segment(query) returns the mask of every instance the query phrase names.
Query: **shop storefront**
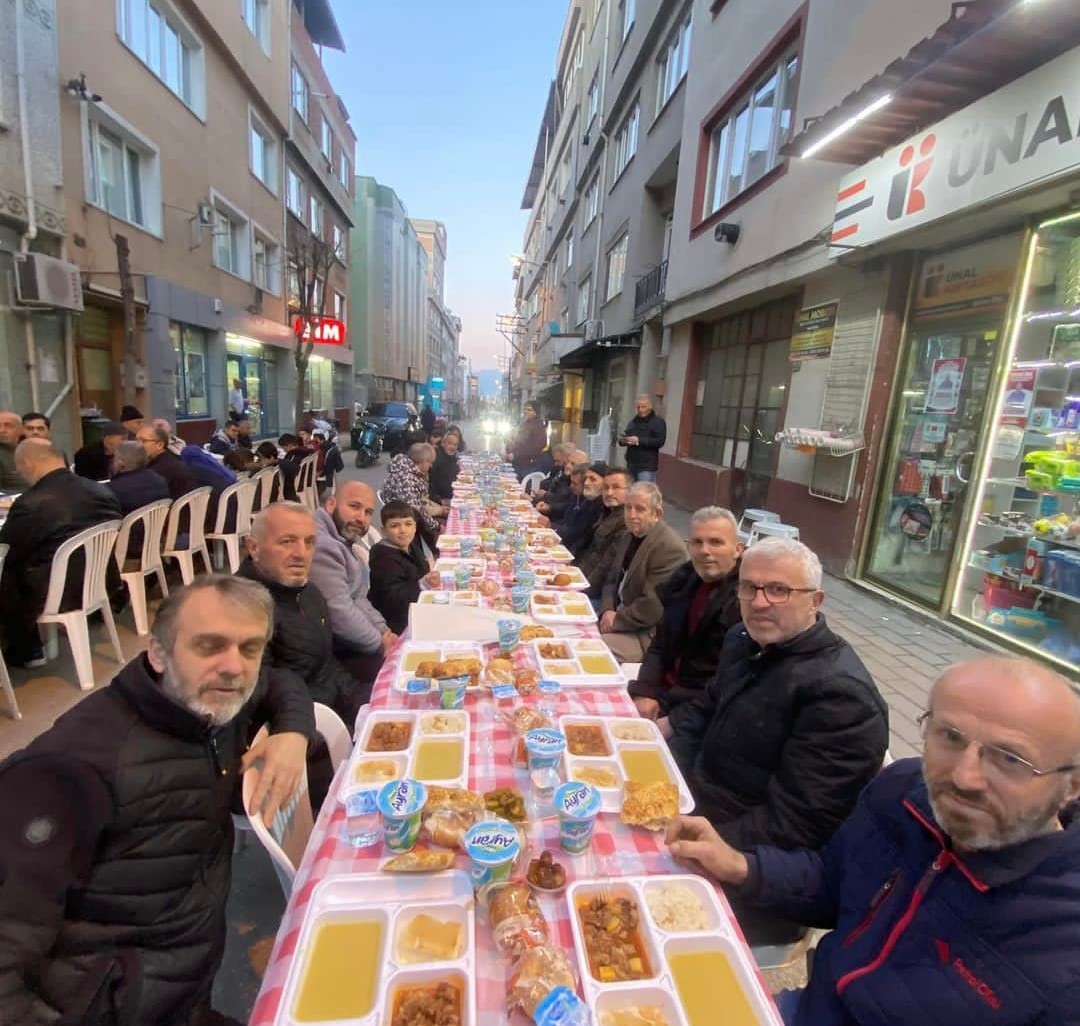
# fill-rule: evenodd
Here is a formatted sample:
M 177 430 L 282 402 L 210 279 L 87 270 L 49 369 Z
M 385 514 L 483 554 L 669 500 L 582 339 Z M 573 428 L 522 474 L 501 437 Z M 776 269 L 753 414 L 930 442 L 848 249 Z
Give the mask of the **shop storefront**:
M 279 348 L 267 347 L 253 340 L 226 333 L 226 376 L 229 389 L 233 389 L 233 382 L 239 378 L 245 403 L 245 412 L 251 423 L 252 434 L 257 437 L 276 435 L 279 431 L 279 422 L 276 399 L 278 390 L 278 361 L 286 354 Z

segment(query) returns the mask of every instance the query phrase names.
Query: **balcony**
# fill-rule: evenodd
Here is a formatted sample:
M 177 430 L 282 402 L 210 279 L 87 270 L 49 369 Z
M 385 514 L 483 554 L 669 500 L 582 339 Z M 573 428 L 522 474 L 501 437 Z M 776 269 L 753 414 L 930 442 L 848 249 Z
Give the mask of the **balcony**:
M 634 313 L 635 317 L 640 316 L 664 298 L 668 261 L 664 260 L 645 276 L 638 281 L 635 287 L 635 302 Z

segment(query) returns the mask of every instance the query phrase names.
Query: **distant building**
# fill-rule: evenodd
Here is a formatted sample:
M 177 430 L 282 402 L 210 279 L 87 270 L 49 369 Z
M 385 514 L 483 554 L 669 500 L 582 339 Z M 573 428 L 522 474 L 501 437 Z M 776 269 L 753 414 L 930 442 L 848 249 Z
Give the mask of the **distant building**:
M 443 222 L 421 219 L 411 219 L 419 240 L 428 255 L 427 357 L 428 361 L 427 388 L 423 396 L 424 401 L 431 401 L 436 410 L 447 412 L 462 403 L 462 391 L 459 387 L 458 357 L 461 322 L 445 304 L 445 269 L 447 254 L 447 232 Z

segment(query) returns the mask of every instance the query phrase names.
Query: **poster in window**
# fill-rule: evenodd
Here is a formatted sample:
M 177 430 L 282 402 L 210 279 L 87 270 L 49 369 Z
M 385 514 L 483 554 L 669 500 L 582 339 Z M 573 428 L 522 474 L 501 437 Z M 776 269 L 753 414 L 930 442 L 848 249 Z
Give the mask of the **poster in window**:
M 790 360 L 796 362 L 804 360 L 830 357 L 837 317 L 838 303 L 834 302 L 814 306 L 800 310 L 790 345 Z
M 925 406 L 926 412 L 954 414 L 958 409 L 967 359 L 963 357 L 937 358 L 933 363 Z
M 186 369 L 187 391 L 189 399 L 199 399 L 205 397 L 205 368 L 203 354 L 189 351 L 186 355 Z
M 1036 383 L 1037 369 L 1032 367 L 1013 367 L 1008 374 L 1000 424 L 1009 426 L 1026 428 L 1032 410 Z

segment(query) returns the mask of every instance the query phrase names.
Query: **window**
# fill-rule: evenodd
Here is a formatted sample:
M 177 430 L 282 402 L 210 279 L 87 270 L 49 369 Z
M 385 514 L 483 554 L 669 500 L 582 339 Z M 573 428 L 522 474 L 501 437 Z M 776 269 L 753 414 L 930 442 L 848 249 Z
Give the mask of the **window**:
M 569 307 L 564 307 L 560 313 L 560 318 L 558 324 L 560 334 L 568 331 L 570 327 L 569 314 Z
M 253 260 L 253 285 L 276 296 L 280 294 L 280 251 L 275 242 L 258 229 L 254 229 L 252 246 Z
M 249 114 L 250 170 L 272 193 L 277 194 L 277 142 L 270 132 L 253 114 Z
M 344 323 L 346 320 L 346 301 L 345 297 L 342 293 L 335 291 L 333 297 L 333 317 L 338 320 Z
M 328 120 L 324 115 L 321 121 L 321 144 L 320 148 L 323 155 L 332 166 L 333 145 L 333 135 L 332 128 Z
M 175 385 L 175 411 L 176 419 L 208 415 L 208 386 L 206 378 L 207 358 L 207 332 L 171 321 L 169 325 L 169 332 L 175 355 L 174 381 Z
M 336 258 L 342 262 L 346 260 L 344 232 L 338 224 L 334 223 L 332 227 L 331 235 L 333 252 Z
M 333 362 L 323 357 L 314 354 L 309 361 L 305 381 L 305 409 L 319 411 L 330 411 L 333 399 L 332 386 Z
M 596 174 L 587 188 L 584 205 L 585 209 L 584 227 L 587 228 L 596 217 L 599 209 L 599 175 Z
M 243 20 L 264 51 L 269 54 L 270 46 L 270 21 L 269 0 L 242 0 Z
M 628 35 L 634 23 L 636 5 L 635 0 L 621 0 L 622 31 L 621 38 L 624 41 Z
M 599 108 L 599 68 L 594 75 L 588 91 L 587 102 L 587 112 L 585 120 L 586 126 L 590 125 L 594 117 L 598 114 Z
M 338 179 L 343 186 L 348 190 L 350 185 L 350 179 L 352 174 L 351 161 L 348 155 L 343 150 L 339 153 L 338 172 Z
M 621 292 L 623 287 L 628 247 L 628 233 L 624 232 L 608 251 L 607 287 L 605 297 L 605 303 Z
M 119 123 L 106 118 L 102 109 L 89 107 L 85 128 L 85 184 L 87 201 L 113 216 L 153 232 L 160 232 L 160 173 L 158 152 L 145 141 Z
M 777 61 L 772 61 L 754 86 L 734 103 L 727 114 L 709 130 L 708 176 L 705 189 L 703 216 L 709 216 L 777 166 L 780 148 L 788 139 L 792 131 L 798 63 L 798 54 L 789 50 Z
M 318 314 L 323 310 L 323 300 L 324 284 L 321 278 L 316 276 L 311 282 L 311 312 Z
M 656 114 L 660 113 L 687 73 L 691 28 L 691 18 L 689 13 L 677 29 L 658 59 L 658 78 Z
M 234 274 L 240 274 L 239 237 L 242 230 L 242 225 L 235 221 L 225 212 L 217 211 L 214 232 L 214 262 L 217 267 Z
M 586 277 L 579 283 L 577 298 L 577 318 L 576 323 L 580 325 L 589 318 L 592 300 L 592 275 Z
M 126 46 L 181 100 L 197 114 L 201 114 L 203 53 L 201 43 L 186 24 L 165 0 L 117 0 L 117 14 L 118 34 Z
M 297 65 L 293 63 L 291 67 L 291 79 L 292 107 L 306 123 L 308 122 L 309 104 L 309 87 L 306 79 Z
M 613 183 L 618 179 L 635 154 L 638 134 L 639 108 L 637 102 L 618 130 L 614 142 L 614 156 Z
M 309 196 L 309 225 L 313 234 L 322 237 L 323 233 L 323 210 L 322 205 L 315 196 Z
M 573 266 L 574 246 L 574 234 L 572 228 L 568 232 L 566 240 L 566 268 L 568 269 Z
M 290 263 L 288 268 L 287 285 L 287 299 L 290 309 L 300 308 L 300 284 L 298 267 L 294 264 Z
M 570 142 L 568 141 L 561 156 L 556 187 L 556 195 L 562 197 L 570 181 L 571 177 L 572 151 Z M 570 135 L 572 139 L 572 133 Z
M 268 273 L 267 252 L 267 244 L 262 238 L 256 237 L 253 242 L 253 281 L 256 287 L 268 292 L 267 277 Z
M 287 182 L 287 205 L 289 210 L 300 219 L 304 218 L 305 198 L 305 190 L 303 180 L 296 171 L 289 167 L 286 172 Z

